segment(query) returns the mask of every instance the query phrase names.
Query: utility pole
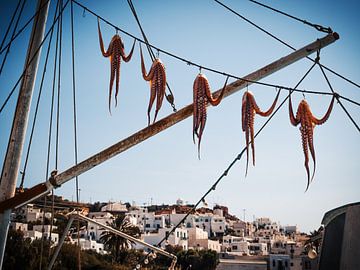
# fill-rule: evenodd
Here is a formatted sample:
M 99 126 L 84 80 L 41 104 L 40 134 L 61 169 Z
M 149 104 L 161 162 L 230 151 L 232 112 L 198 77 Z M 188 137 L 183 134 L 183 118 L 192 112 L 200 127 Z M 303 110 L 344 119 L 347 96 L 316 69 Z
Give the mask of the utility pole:
M 41 50 L 41 49 L 36 53 L 43 39 L 44 35 L 50 0 L 38 0 L 36 11 L 37 10 L 41 9 L 34 20 L 24 67 L 25 71 L 21 84 L 9 140 L 1 175 L 0 192 L 0 202 L 10 198 L 14 196 L 20 165 L 22 152 L 24 143 L 32 97 Z M 3 260 L 7 236 L 10 220 L 11 209 L 8 209 L 0 214 L 0 269 L 2 269 Z M 29 63 L 32 56 L 34 59 Z
M 81 162 L 41 183 L 18 195 L 5 201 L 0 201 L 0 212 L 13 208 L 19 207 L 36 199 L 48 193 L 53 189 L 60 186 L 66 182 L 123 152 L 153 136 L 185 119 L 193 115 L 193 104 L 190 104 L 172 114 L 139 131 L 107 148 Z M 304 47 L 285 56 L 245 76 L 245 80 L 238 79 L 225 87 L 224 99 L 233 94 L 251 84 L 251 83 L 244 80 L 256 81 L 260 80 L 289 65 L 331 44 L 339 39 L 339 35 L 334 32 L 305 46 Z M 218 96 L 223 89 L 220 89 L 213 93 L 214 98 Z

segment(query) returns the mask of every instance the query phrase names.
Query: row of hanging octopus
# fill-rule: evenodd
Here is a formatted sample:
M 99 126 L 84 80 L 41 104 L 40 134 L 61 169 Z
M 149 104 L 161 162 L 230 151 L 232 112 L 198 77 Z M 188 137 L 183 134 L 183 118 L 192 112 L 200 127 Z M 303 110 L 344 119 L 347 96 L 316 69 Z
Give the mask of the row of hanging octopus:
M 297 126 L 300 124 L 300 130 L 302 141 L 302 146 L 305 159 L 304 165 L 307 173 L 307 190 L 314 176 L 316 165 L 315 152 L 313 138 L 314 126 L 324 124 L 329 117 L 333 107 L 334 99 L 336 95 L 333 96 L 327 111 L 321 119 L 316 118 L 312 113 L 308 104 L 304 98 L 300 103 L 295 116 L 293 112 L 291 98 L 291 93 L 289 96 L 289 111 L 290 121 L 292 125 Z M 195 79 L 193 86 L 193 140 L 196 145 L 195 137 L 197 138 L 198 152 L 198 156 L 200 160 L 200 145 L 207 118 L 207 108 L 208 104 L 215 106 L 219 105 L 224 95 L 228 79 L 228 77 L 218 97 L 214 98 L 212 94 L 208 80 L 205 75 L 200 72 Z M 255 166 L 254 123 L 256 114 L 265 117 L 270 116 L 274 111 L 280 92 L 278 92 L 270 108 L 266 111 L 262 111 L 257 104 L 254 96 L 250 91 L 246 91 L 243 96 L 242 101 L 242 130 L 245 134 L 246 146 L 246 154 L 247 158 L 245 175 L 247 175 L 249 159 L 249 145 L 251 148 L 253 165 Z M 111 113 L 111 103 L 112 91 L 114 80 L 116 80 L 115 103 L 115 107 L 117 104 L 117 98 L 119 90 L 120 78 L 120 70 L 121 58 L 126 62 L 130 62 L 135 45 L 135 40 L 128 55 L 125 54 L 124 47 L 121 37 L 117 34 L 113 36 L 106 51 L 105 52 L 99 21 L 98 22 L 98 30 L 101 53 L 105 57 L 110 57 L 109 113 Z M 166 79 L 165 66 L 159 58 L 155 58 L 148 73 L 146 71 L 141 47 L 140 45 L 141 68 L 143 79 L 150 82 L 150 97 L 147 114 L 148 116 L 148 125 L 150 125 L 150 114 L 153 104 L 156 98 L 156 107 L 153 122 L 155 122 L 159 111 L 162 105 L 166 87 Z M 310 178 L 309 159 L 309 150 L 313 161 L 313 171 Z

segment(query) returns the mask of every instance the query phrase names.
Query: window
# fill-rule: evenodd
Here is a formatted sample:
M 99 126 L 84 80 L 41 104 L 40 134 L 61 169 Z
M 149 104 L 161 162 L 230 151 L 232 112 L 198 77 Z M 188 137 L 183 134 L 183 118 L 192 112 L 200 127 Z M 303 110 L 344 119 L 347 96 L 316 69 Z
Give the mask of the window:
M 288 261 L 285 261 L 285 267 L 288 267 Z
M 237 250 L 237 246 L 232 246 L 233 251 L 234 250 Z
M 273 267 L 277 266 L 276 265 L 276 263 L 274 259 L 272 263 Z
M 146 229 L 147 228 L 150 228 L 150 224 L 145 224 Z
M 222 230 L 222 226 L 219 226 L 219 229 Z
M 291 262 L 290 265 L 291 267 L 294 266 L 293 262 Z
M 205 221 L 206 222 L 210 221 L 206 218 Z

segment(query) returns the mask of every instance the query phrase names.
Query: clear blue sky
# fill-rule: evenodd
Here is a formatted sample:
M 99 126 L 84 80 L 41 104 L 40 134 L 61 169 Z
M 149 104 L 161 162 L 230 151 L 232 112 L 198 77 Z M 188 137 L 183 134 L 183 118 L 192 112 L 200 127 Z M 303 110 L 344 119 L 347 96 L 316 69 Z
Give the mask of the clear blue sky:
M 318 228 L 325 212 L 341 205 L 360 200 L 359 161 L 359 133 L 336 103 L 329 121 L 315 128 L 315 147 L 317 159 L 317 169 L 314 180 L 305 194 L 306 174 L 299 130 L 290 124 L 286 103 L 255 141 L 256 155 L 256 167 L 251 166 L 245 179 L 245 158 L 238 162 L 208 198 L 210 204 L 217 203 L 228 206 L 231 212 L 241 217 L 246 208 L 246 220 L 266 216 L 284 225 L 296 224 L 305 232 Z M 100 201 L 117 200 L 142 203 L 169 204 L 180 198 L 193 204 L 202 196 L 244 146 L 245 139 L 241 129 L 241 92 L 224 100 L 217 108 L 208 108 L 208 119 L 202 140 L 202 159 L 197 159 L 197 148 L 192 141 L 192 118 L 189 118 L 80 176 L 81 201 Z M 154 45 L 200 64 L 240 76 L 245 75 L 292 51 L 233 15 L 213 1 L 133 1 L 149 40 Z M 101 56 L 98 40 L 96 18 L 75 5 L 75 35 L 79 162 L 147 126 L 147 108 L 149 97 L 149 84 L 142 79 L 138 43 L 130 63 L 122 63 L 118 108 L 112 108 L 112 117 L 108 111 L 109 60 Z M 360 71 L 359 4 L 355 1 L 305 1 L 266 1 L 267 4 L 309 21 L 330 27 L 340 35 L 340 40 L 321 51 L 321 62 L 359 83 Z M 74 164 L 72 108 L 70 11 L 69 6 L 64 13 L 60 133 L 59 172 L 63 171 Z M 297 48 L 301 47 L 325 35 L 302 24 L 264 9 L 248 1 L 227 1 L 226 4 Z M 45 180 L 47 139 L 50 110 L 54 46 L 52 49 L 29 163 L 25 185 L 29 187 Z M 192 84 L 199 70 L 160 53 L 165 66 L 169 83 L 174 93 L 177 109 L 192 103 Z M 79 1 L 121 28 L 140 37 L 140 33 L 126 1 Z M 0 79 L 0 98 L 1 104 L 21 73 L 30 32 L 30 26 L 14 43 Z M 294 86 L 311 64 L 309 60 L 303 60 L 263 80 L 271 83 Z M 16 101 L 15 95 L 0 116 L 0 161 L 3 162 Z M 360 90 L 335 76 L 328 74 L 336 92 L 360 102 Z M 265 109 L 271 104 L 276 92 L 271 88 L 254 85 L 249 87 L 261 108 Z M 302 84 L 301 88 L 323 91 L 330 91 L 317 67 Z M 0 36 L 2 39 L 17 1 L 0 1 Z M 319 118 L 325 113 L 331 98 L 327 96 L 305 95 L 314 114 Z M 71 181 L 56 190 L 56 194 L 75 199 L 75 182 Z M 214 91 L 223 85 L 225 77 L 204 71 Z M 115 30 L 102 22 L 103 37 L 106 48 Z M 360 123 L 360 107 L 343 102 L 356 121 Z M 28 1 L 21 26 L 34 11 L 36 1 Z M 172 113 L 170 105 L 164 100 L 159 119 Z M 35 88 L 30 120 L 31 124 L 39 86 L 39 79 Z M 134 40 L 122 34 L 127 53 Z M 302 97 L 301 93 L 294 93 L 293 100 L 295 110 Z M 42 74 L 45 54 L 44 48 L 37 78 Z M 256 116 L 255 129 L 259 128 L 266 120 Z M 56 1 L 52 1 L 49 16 L 51 23 Z M 54 169 L 54 144 L 52 142 L 51 169 Z M 150 58 L 145 53 L 146 67 L 150 67 Z M 280 101 L 287 95 L 284 91 L 280 96 Z

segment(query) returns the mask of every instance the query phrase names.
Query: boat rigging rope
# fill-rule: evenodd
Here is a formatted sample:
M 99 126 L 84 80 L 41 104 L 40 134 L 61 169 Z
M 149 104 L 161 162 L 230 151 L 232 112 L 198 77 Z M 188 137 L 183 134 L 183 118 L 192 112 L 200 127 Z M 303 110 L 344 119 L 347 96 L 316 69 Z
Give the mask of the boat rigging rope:
M 50 0 L 47 0 L 37 11 L 25 24 L 14 36 L 5 46 L 1 47 L 0 54 L 2 54 L 5 50 L 6 49 L 10 46 L 11 46 L 11 44 L 24 30 L 30 23 L 38 14 L 47 4 Z
M 76 87 L 75 64 L 75 50 L 74 31 L 73 6 L 73 2 L 71 2 L 71 40 L 72 44 L 71 48 L 72 52 L 72 76 L 73 110 L 73 116 L 74 138 L 74 151 L 75 165 L 79 164 L 78 163 L 78 154 L 77 131 L 77 122 L 76 95 Z M 81 270 L 81 257 L 80 234 L 80 221 L 81 220 L 77 219 L 77 234 L 78 250 L 77 254 L 78 270 Z M 76 198 L 77 204 L 79 204 L 80 196 L 79 191 L 80 193 L 78 176 L 75 177 L 76 186 L 75 184 Z M 79 214 L 79 210 L 77 207 L 77 214 Z
M 336 98 L 338 103 L 340 106 L 344 111 L 348 117 L 354 125 L 356 129 L 360 132 L 360 128 L 358 124 L 355 121 L 348 111 L 342 103 L 338 96 L 336 94 L 335 97 Z M 321 64 L 319 62 L 318 64 L 325 79 L 332 93 L 335 94 L 335 92 L 324 70 Z
M 24 1 L 20 9 L 20 11 L 15 24 L 11 38 L 13 38 L 15 34 L 17 28 L 26 2 L 26 0 L 24 0 Z M 8 46 L 4 57 L 0 68 L 0 76 L 2 72 L 2 71 L 6 61 L 8 55 L 10 51 L 11 46 Z M 10 26 L 14 17 L 13 16 L 11 22 L 9 26 Z M 7 34 L 6 32 L 4 39 L 5 37 L 6 39 Z M 18 5 L 20 4 L 21 0 L 20 0 Z M 17 13 L 17 8 L 16 11 Z M 17 7 L 18 9 L 18 6 Z M 15 13 L 14 14 L 15 16 Z
M 64 13 L 63 12 L 70 0 L 67 0 L 61 11 L 58 15 L 56 19 L 50 27 L 48 31 L 45 35 L 42 41 L 39 46 L 36 50 L 34 54 L 28 62 L 25 67 L 24 70 L 17 81 L 5 100 L 0 109 L 0 115 L 7 103 L 13 94 L 17 87 L 20 82 L 25 74 L 26 70 L 31 63 L 34 59 L 36 55 L 42 47 L 44 43 L 49 35 L 51 31 L 54 27 L 56 22 L 58 21 L 60 14 Z
M 213 0 L 216 2 L 220 5 L 227 9 L 229 11 L 241 18 L 261 31 L 265 33 L 271 37 L 289 48 L 293 49 L 291 50 L 296 50 L 296 48 L 295 48 L 279 38 L 272 34 L 268 31 L 261 27 L 257 25 L 234 10 L 229 7 L 218 0 Z M 330 68 L 322 64 L 320 64 L 323 68 L 327 70 L 340 78 L 355 86 L 360 89 L 360 84 L 357 83 L 349 79 Z M 316 60 L 308 56 L 306 58 L 313 62 Z
M 129 6 L 132 12 L 141 32 L 151 59 L 153 61 L 154 61 L 156 57 L 152 49 L 149 45 L 149 43 L 145 33 L 143 29 L 139 19 L 136 12 L 135 8 L 132 2 L 132 0 L 127 0 Z M 169 95 L 165 95 L 167 101 L 169 102 L 173 109 L 173 113 L 177 111 L 176 107 L 174 103 L 174 96 L 172 91 L 167 81 L 166 83 L 167 89 L 168 89 L 170 93 Z
M 286 16 L 309 26 L 312 27 L 321 32 L 328 33 L 332 33 L 332 29 L 329 27 L 327 27 L 327 28 L 318 24 L 315 24 L 299 18 L 285 12 L 279 10 L 267 5 L 254 0 L 249 0 L 249 1 L 266 8 L 271 10 L 275 12 Z
M 8 26 L 2 41 L 0 46 L 0 50 L 1 50 L 6 39 L 11 27 L 16 15 L 16 13 L 17 13 L 20 6 L 20 4 L 22 0 L 19 0 L 17 5 L 14 11 L 11 19 Z
M 333 95 L 328 92 L 323 92 L 310 90 L 300 89 L 296 89 L 287 86 L 275 84 L 256 81 L 251 80 L 231 74 L 202 65 L 196 63 L 187 59 L 181 57 L 172 53 L 155 46 L 145 41 L 122 29 L 112 23 L 103 17 L 99 15 L 80 3 L 75 0 L 70 0 L 81 8 L 85 10 L 89 13 L 126 35 L 135 39 L 139 42 L 149 46 L 157 51 L 165 54 L 176 59 L 185 63 L 188 65 L 193 66 L 199 68 L 231 78 L 254 84 L 275 88 L 294 91 L 296 92 L 300 92 L 312 94 L 327 95 Z M 340 94 L 339 96 L 341 99 L 342 97 Z M 312 61 L 315 62 L 315 60 Z M 347 99 L 349 98 L 344 98 Z
M 59 6 L 59 14 L 57 22 L 57 29 L 56 44 L 54 56 L 54 64 L 53 81 L 51 103 L 51 109 L 49 123 L 48 143 L 47 154 L 46 177 L 47 180 L 50 176 L 49 173 L 51 148 L 52 130 L 54 109 L 55 89 L 56 76 L 57 66 L 58 65 L 57 60 L 58 56 L 60 57 L 59 52 L 58 54 L 59 49 L 60 39 L 61 39 L 60 35 L 61 29 L 62 13 L 61 9 L 63 1 L 59 0 L 57 5 Z M 42 237 L 40 252 L 40 259 L 39 270 L 43 269 L 42 268 L 43 248 L 44 250 L 43 243 L 44 237 Z M 47 205 L 47 194 L 44 198 L 43 224 L 43 228 L 42 231 L 44 231 L 44 220 L 45 212 Z M 55 158 L 56 169 L 57 167 L 57 155 Z M 52 228 L 53 217 L 52 216 L 51 226 Z M 51 244 L 49 247 L 49 254 L 50 252 L 50 248 Z M 53 208 L 53 202 L 52 204 L 52 210 Z M 51 242 L 51 235 L 50 240 Z M 59 67 L 60 69 L 60 64 Z M 57 139 L 56 142 L 57 144 Z M 57 145 L 56 148 L 57 150 Z M 53 191 L 52 194 L 53 196 Z

